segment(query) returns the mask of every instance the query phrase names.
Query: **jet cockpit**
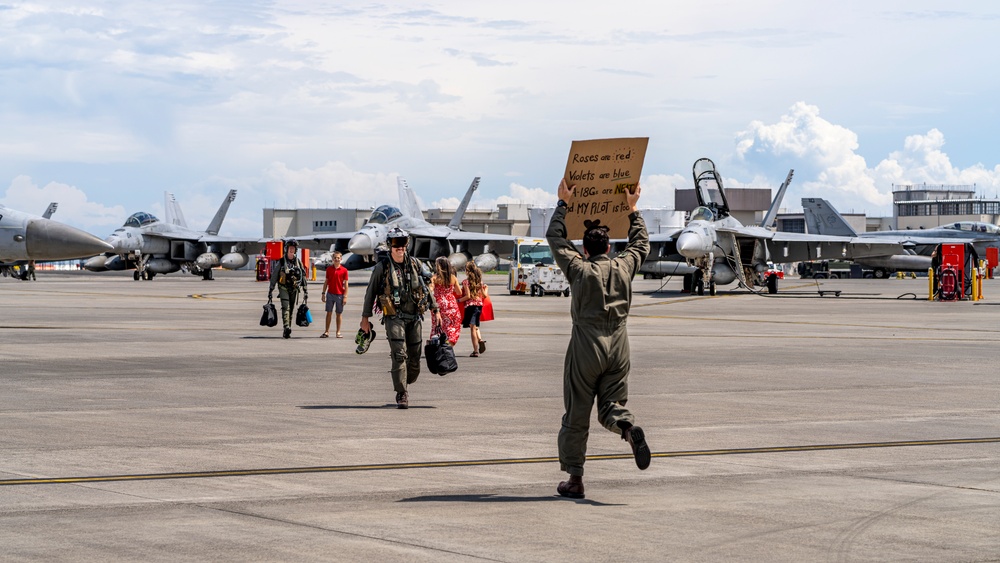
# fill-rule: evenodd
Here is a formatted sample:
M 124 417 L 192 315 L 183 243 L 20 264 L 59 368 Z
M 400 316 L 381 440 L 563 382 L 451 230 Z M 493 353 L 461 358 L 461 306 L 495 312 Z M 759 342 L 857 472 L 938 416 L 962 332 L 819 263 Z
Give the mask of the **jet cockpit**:
M 368 220 L 368 223 L 377 224 L 386 224 L 403 216 L 399 208 L 388 205 L 383 205 L 376 208 Z
M 715 221 L 716 217 L 714 212 L 710 208 L 701 206 L 703 207 L 698 207 L 690 214 L 689 222 L 698 220 L 703 221 Z
M 1000 236 L 1000 226 L 982 222 L 964 221 L 943 226 L 942 229 L 954 230 L 958 231 L 974 233 L 985 233 Z
M 139 228 L 159 221 L 160 220 L 151 214 L 144 212 L 137 212 L 130 216 L 123 225 L 123 227 L 132 227 Z

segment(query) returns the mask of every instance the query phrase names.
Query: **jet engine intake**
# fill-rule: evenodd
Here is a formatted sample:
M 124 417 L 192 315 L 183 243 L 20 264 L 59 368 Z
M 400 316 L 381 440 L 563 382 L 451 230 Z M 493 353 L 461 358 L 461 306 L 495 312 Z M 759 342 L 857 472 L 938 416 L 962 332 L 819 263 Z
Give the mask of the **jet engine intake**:
M 232 270 L 238 269 L 246 265 L 249 261 L 247 254 L 240 252 L 232 252 L 222 256 L 220 262 L 221 267 L 225 269 Z

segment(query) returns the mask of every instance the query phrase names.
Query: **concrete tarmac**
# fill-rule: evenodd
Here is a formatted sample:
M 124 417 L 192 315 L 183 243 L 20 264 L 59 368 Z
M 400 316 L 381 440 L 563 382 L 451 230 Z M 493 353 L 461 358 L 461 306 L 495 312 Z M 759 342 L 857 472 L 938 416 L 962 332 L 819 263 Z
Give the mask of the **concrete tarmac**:
M 926 279 L 823 281 L 822 289 L 841 289 L 841 297 L 818 297 L 814 281 L 785 280 L 777 297 L 735 290 L 701 298 L 679 293 L 680 281 L 638 280 L 629 327 L 633 357 L 629 402 L 655 453 L 649 470 L 637 471 L 626 444 L 593 421 L 586 467 L 586 500 L 560 499 L 556 439 L 562 413 L 562 364 L 570 329 L 567 297 L 507 296 L 503 277 L 489 277 L 497 319 L 482 326 L 488 350 L 474 359 L 467 329 L 457 345 L 459 371 L 441 378 L 425 371 L 411 388 L 409 411 L 395 409 L 384 331 L 364 356 L 353 352 L 367 272 L 353 272 L 342 338 L 321 339 L 324 311 L 316 282 L 310 292 L 315 323 L 282 340 L 281 329 L 257 325 L 268 289 L 245 272 L 220 272 L 214 281 L 176 274 L 136 283 L 130 275 L 38 272 L 37 283 L 0 277 L 0 560 L 201 561 L 1000 561 L 1000 281 L 987 280 L 985 302 L 926 302 Z

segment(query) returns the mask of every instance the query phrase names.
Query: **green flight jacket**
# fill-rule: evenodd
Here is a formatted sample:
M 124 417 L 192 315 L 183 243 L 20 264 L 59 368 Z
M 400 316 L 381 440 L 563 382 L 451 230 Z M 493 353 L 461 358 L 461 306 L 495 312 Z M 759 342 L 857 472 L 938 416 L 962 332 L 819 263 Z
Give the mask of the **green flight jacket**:
M 373 269 L 362 307 L 362 317 L 371 317 L 379 295 L 384 295 L 387 273 L 391 258 L 387 258 L 378 262 Z M 409 315 L 419 315 L 418 305 L 415 299 L 417 291 L 421 284 L 420 271 L 415 259 L 407 255 L 405 259 L 410 269 L 410 278 L 411 286 L 409 290 L 401 287 L 400 295 L 401 301 L 396 311 Z M 427 309 L 432 312 L 437 311 L 438 307 L 432 292 L 423 284 L 427 294 Z
M 606 254 L 585 258 L 566 237 L 567 231 L 565 223 L 566 207 L 557 207 L 547 231 L 546 236 L 556 262 L 569 281 L 572 293 L 571 316 L 574 325 L 615 329 L 626 322 L 630 307 L 632 295 L 631 282 L 650 251 L 649 238 L 643 218 L 637 213 L 630 214 L 629 240 L 626 248 L 613 259 Z

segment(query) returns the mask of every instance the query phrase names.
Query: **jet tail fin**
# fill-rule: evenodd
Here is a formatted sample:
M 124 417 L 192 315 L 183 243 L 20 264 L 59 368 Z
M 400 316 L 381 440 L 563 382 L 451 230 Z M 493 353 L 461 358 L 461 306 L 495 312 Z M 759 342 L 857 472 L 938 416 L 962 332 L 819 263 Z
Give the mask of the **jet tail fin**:
M 409 187 L 405 179 L 400 176 L 397 179 L 397 185 L 399 193 L 400 206 L 400 210 L 404 216 L 424 221 L 423 214 L 416 199 L 414 192 Z
M 187 228 L 186 220 L 176 199 L 173 193 L 165 192 L 165 215 L 164 219 L 166 223 L 182 227 Z
M 473 194 L 478 188 L 480 181 L 480 177 L 475 177 L 467 192 L 464 197 L 448 225 L 449 228 L 453 230 L 458 230 L 460 227 L 462 219 Z
M 791 168 L 785 180 L 778 189 L 775 197 L 772 203 L 760 225 L 761 227 L 769 229 L 774 222 L 784 196 L 787 189 L 790 184 L 795 170 Z
M 820 198 L 802 198 L 802 204 L 806 223 L 807 231 L 814 234 L 839 236 L 858 237 L 857 233 L 850 225 L 828 201 Z
M 231 189 L 222 203 L 216 214 L 213 218 L 206 230 L 206 234 L 216 235 L 218 234 L 227 213 L 230 205 L 235 199 L 237 190 Z
M 56 211 L 58 207 L 58 202 L 53 202 L 49 204 L 46 210 L 41 216 L 46 219 L 50 219 L 51 217 Z

